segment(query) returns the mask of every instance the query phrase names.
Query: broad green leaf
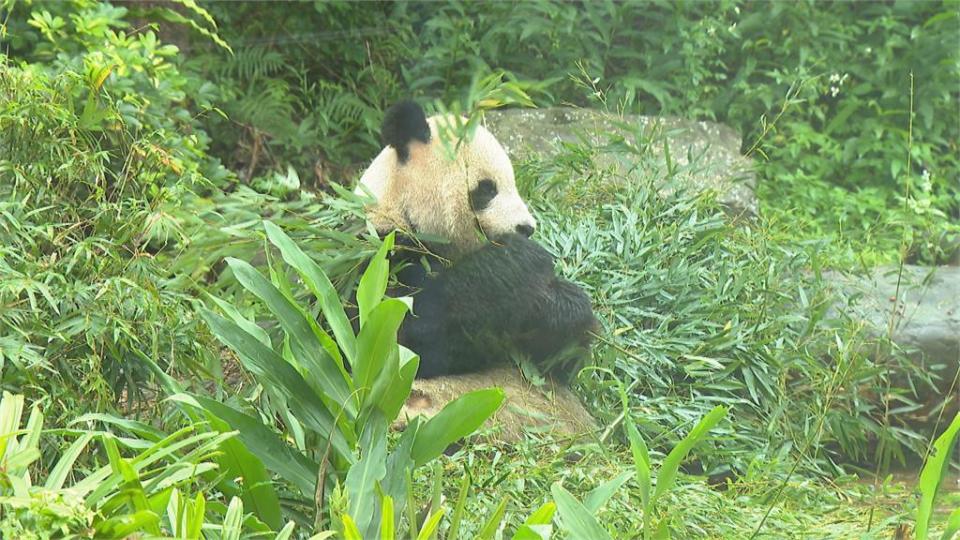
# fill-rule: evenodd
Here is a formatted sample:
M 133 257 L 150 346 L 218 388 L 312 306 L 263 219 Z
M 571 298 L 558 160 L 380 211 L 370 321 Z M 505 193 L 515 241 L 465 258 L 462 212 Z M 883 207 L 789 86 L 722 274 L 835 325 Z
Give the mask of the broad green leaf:
M 346 540 L 364 540 L 353 519 L 348 515 L 343 515 L 341 519 L 343 530 L 343 534 Z
M 47 489 L 56 490 L 61 489 L 76 460 L 86 447 L 89 442 L 93 437 L 94 433 L 86 433 L 70 445 L 66 451 L 61 455 L 56 465 L 50 473 L 44 485 Z
M 417 536 L 417 540 L 428 540 L 438 528 L 440 521 L 444 514 L 445 510 L 441 508 L 434 513 L 426 520 Z
M 243 508 L 243 503 L 239 497 L 233 497 L 230 502 L 225 516 L 223 522 L 221 533 L 222 540 L 239 540 L 242 534 Z
M 265 468 L 264 463 L 245 446 L 241 439 L 231 437 L 221 443 L 218 454 L 214 458 L 228 478 L 235 480 L 240 479 L 243 487 L 241 495 L 243 501 L 253 514 L 273 529 L 279 528 L 282 522 L 282 514 L 279 498 L 272 484 L 270 475 Z M 223 418 L 218 416 L 214 411 L 228 412 L 232 411 L 226 406 L 207 398 L 196 398 L 203 401 L 203 405 L 200 409 L 205 411 L 212 428 L 222 433 L 227 433 L 233 430 L 240 430 L 239 426 L 233 427 Z M 256 432 L 266 427 L 248 422 L 242 426 L 244 431 Z M 285 445 L 286 451 L 277 449 L 280 456 L 289 455 L 290 449 Z M 247 438 L 253 438 L 251 433 Z
M 289 521 L 277 534 L 274 540 L 288 540 L 290 539 L 295 528 L 295 524 L 293 521 Z
M 498 504 L 495 510 L 486 521 L 481 529 L 476 536 L 476 540 L 492 540 L 504 521 L 503 520 L 510 497 L 503 497 Z
M 399 369 L 394 377 L 388 381 L 388 385 L 378 397 L 376 405 L 389 421 L 396 419 L 410 395 L 412 387 L 419 365 L 419 357 L 410 350 L 400 345 L 399 350 Z
M 208 294 L 207 298 L 217 305 L 220 310 L 235 323 L 243 329 L 255 337 L 265 346 L 273 347 L 269 336 L 265 330 L 254 322 L 243 316 L 236 307 L 230 303 Z
M 417 467 L 440 455 L 450 444 L 473 433 L 499 408 L 504 399 L 504 392 L 498 388 L 489 388 L 468 393 L 448 404 L 435 416 L 429 419 L 419 430 L 412 451 L 412 456 Z
M 524 524 L 518 528 L 512 537 L 512 540 L 549 540 L 552 534 L 553 529 L 551 525 L 528 525 Z
M 556 503 L 549 501 L 535 511 L 524 521 L 524 525 L 547 525 L 551 523 L 556 510 Z
M 648 449 L 631 418 L 628 415 L 625 419 L 626 432 L 630 445 L 636 472 L 636 476 L 640 491 L 641 502 L 645 513 L 652 510 L 649 505 L 650 500 L 651 478 L 651 467 L 649 453 Z
M 653 540 L 669 540 L 671 536 L 669 525 L 669 514 L 660 520 L 656 529 L 653 534 Z
M 957 413 L 949 426 L 935 441 L 922 469 L 918 485 L 921 495 L 917 511 L 916 540 L 926 540 L 929 533 L 930 522 L 933 516 L 934 505 L 941 483 L 949 468 L 950 459 L 960 427 L 960 413 Z
M 399 366 L 399 351 L 397 341 L 397 334 L 408 308 L 404 302 L 396 299 L 389 298 L 384 300 L 369 313 L 367 322 L 361 330 L 358 339 L 357 361 L 354 366 L 354 382 L 361 399 L 363 414 L 368 414 L 370 409 L 380 404 L 386 392 L 398 378 Z M 388 402 L 393 403 L 395 396 L 391 395 Z
M 319 265 L 308 256 L 276 225 L 265 220 L 264 227 L 268 238 L 279 250 L 283 259 L 296 270 L 306 285 L 317 298 L 320 303 L 322 312 L 334 335 L 340 348 L 346 356 L 349 363 L 353 365 L 356 353 L 356 339 L 351 325 L 343 308 L 343 303 L 339 295 L 327 276 L 322 270 Z
M 318 466 L 305 456 L 288 445 L 268 426 L 262 423 L 259 419 L 236 410 L 218 401 L 203 397 L 184 394 L 177 394 L 169 398 L 170 400 L 204 410 L 227 423 L 231 428 L 239 433 L 238 437 L 246 447 L 262 460 L 266 467 L 300 489 L 304 497 L 313 497 L 315 493 Z
M 367 533 L 366 538 L 370 536 L 372 526 L 377 525 L 373 522 L 380 497 L 378 490 L 378 484 L 386 476 L 386 458 L 387 424 L 381 415 L 375 415 L 366 426 L 361 440 L 362 456 L 348 471 L 345 481 L 345 485 L 349 499 L 349 514 L 354 517 L 357 528 L 361 531 Z
M 676 447 L 668 454 L 661 465 L 654 494 L 651 501 L 652 505 L 661 496 L 673 487 L 680 465 L 687 455 L 708 433 L 725 415 L 727 411 L 723 406 L 717 406 L 701 419 L 686 437 L 678 443 Z
M 606 503 L 633 474 L 633 471 L 625 471 L 617 476 L 594 489 L 588 494 L 583 503 L 585 508 L 592 514 L 598 512 Z
M 382 502 L 380 532 L 380 540 L 395 540 L 395 521 L 393 499 L 389 496 L 384 496 Z
M 944 532 L 941 536 L 940 540 L 952 540 L 959 531 L 960 533 L 960 508 L 957 508 L 952 511 L 948 517 Z
M 354 441 L 353 433 L 344 433 L 339 430 L 330 411 L 326 409 L 324 402 L 315 394 L 297 370 L 272 350 L 264 346 L 255 338 L 235 324 L 204 308 L 202 315 L 215 335 L 236 353 L 245 367 L 270 388 L 283 394 L 291 408 L 306 425 L 318 432 L 321 436 L 329 439 L 333 449 L 349 462 L 354 460 L 347 437 Z
M 146 530 L 154 529 L 158 528 L 160 517 L 151 511 L 138 511 L 131 514 L 126 514 L 108 519 L 97 524 L 95 528 L 94 538 L 126 538 L 136 533 L 141 533 Z
M 351 389 L 345 372 L 330 356 L 324 353 L 324 349 L 318 341 L 316 335 L 315 323 L 286 297 L 286 296 L 249 264 L 238 259 L 228 258 L 227 262 L 240 283 L 264 302 L 279 321 L 286 334 L 290 338 L 292 350 L 296 358 L 304 365 L 310 376 L 319 386 L 319 390 L 339 404 L 343 405 L 352 418 L 356 414 Z
M 420 426 L 420 419 L 418 417 L 411 420 L 407 425 L 386 461 L 387 472 L 381 483 L 382 492 L 393 499 L 395 503 L 395 515 L 402 515 L 406 505 L 408 488 L 408 473 L 413 467 L 413 460 L 411 456 L 412 449 Z
M 389 274 L 389 263 L 387 259 L 387 252 L 393 248 L 394 242 L 394 233 L 390 233 L 384 239 L 380 248 L 370 261 L 367 268 L 361 277 L 357 291 L 357 300 L 361 329 L 365 326 L 368 315 L 383 298 L 386 291 Z
M 607 540 L 611 539 L 609 534 L 595 519 L 588 510 L 557 482 L 552 485 L 551 490 L 561 522 L 561 529 L 575 540 Z

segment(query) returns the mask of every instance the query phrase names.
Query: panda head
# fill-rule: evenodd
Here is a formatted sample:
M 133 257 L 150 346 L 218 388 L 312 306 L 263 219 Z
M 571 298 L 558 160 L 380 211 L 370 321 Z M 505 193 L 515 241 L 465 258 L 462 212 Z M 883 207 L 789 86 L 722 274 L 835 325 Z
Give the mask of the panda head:
M 473 139 L 461 145 L 452 160 L 444 149 L 437 130 L 444 120 L 440 117 L 426 118 L 423 109 L 413 101 L 404 101 L 394 106 L 386 113 L 382 128 L 382 138 L 386 146 L 362 175 L 360 184 L 372 193 L 377 202 L 367 213 L 377 230 L 383 231 L 396 229 L 445 238 L 457 252 L 469 252 L 481 246 L 483 237 L 494 240 L 507 234 L 518 233 L 529 236 L 533 233 L 536 223 L 517 189 L 512 165 L 504 149 L 491 133 L 483 127 L 478 127 Z

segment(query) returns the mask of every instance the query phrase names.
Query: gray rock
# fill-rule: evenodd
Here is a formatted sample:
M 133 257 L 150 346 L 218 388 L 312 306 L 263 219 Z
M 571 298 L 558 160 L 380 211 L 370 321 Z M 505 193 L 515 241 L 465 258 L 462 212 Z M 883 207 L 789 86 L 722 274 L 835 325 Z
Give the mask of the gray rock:
M 603 164 L 614 164 L 630 169 L 640 168 L 643 173 L 661 180 L 662 189 L 667 190 L 676 182 L 694 190 L 715 189 L 719 199 L 735 216 L 757 214 L 757 200 L 753 191 L 755 179 L 751 160 L 740 154 L 741 138 L 733 129 L 719 124 L 668 117 L 653 117 L 634 115 L 615 116 L 592 110 L 559 107 L 542 109 L 504 109 L 487 112 L 485 116 L 486 125 L 505 147 L 514 160 L 529 155 L 548 156 L 558 153 L 561 143 L 584 142 L 600 151 Z
M 846 276 L 835 273 L 827 274 L 826 279 L 835 282 L 843 300 L 835 308 L 864 323 L 867 329 L 875 336 L 886 336 L 890 330 L 891 316 L 893 323 L 892 341 L 901 347 L 924 369 L 933 370 L 939 377 L 938 383 L 939 395 L 920 395 L 921 399 L 929 405 L 941 402 L 949 390 L 960 367 L 960 268 L 951 266 L 929 267 L 906 265 L 900 279 L 899 300 L 897 291 L 898 267 L 881 267 L 864 276 Z M 958 407 L 958 396 L 954 396 L 953 411 Z

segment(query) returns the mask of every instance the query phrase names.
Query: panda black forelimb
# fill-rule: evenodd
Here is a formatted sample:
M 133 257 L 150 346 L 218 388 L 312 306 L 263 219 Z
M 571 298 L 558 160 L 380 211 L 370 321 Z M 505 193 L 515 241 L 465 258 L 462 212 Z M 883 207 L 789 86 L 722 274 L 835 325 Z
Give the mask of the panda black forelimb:
M 401 337 L 407 346 L 420 354 L 421 366 L 418 376 L 425 378 L 450 373 L 478 371 L 500 360 L 504 352 L 512 348 L 526 354 L 538 364 L 571 346 L 586 346 L 596 323 L 589 297 L 580 287 L 555 275 L 553 258 L 544 248 L 522 235 L 511 233 L 467 255 L 435 277 L 421 280 L 422 290 L 415 298 L 414 317 L 406 322 Z

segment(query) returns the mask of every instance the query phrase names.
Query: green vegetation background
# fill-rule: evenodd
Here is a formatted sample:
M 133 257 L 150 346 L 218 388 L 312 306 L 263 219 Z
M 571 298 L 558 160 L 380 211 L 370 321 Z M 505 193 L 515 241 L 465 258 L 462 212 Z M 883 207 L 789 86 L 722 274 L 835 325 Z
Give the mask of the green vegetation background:
M 766 520 L 784 535 L 796 527 L 830 536 L 869 529 L 860 519 L 834 513 L 853 499 L 871 512 L 871 526 L 895 524 L 907 507 L 903 496 L 807 483 L 823 474 L 839 481 L 858 465 L 883 474 L 892 462 L 926 454 L 926 421 L 937 416 L 921 397 L 953 374 L 918 368 L 890 343 L 869 341 L 855 321 L 827 319 L 831 297 L 820 272 L 895 262 L 942 263 L 957 256 L 960 216 L 960 45 L 960 5 L 956 1 L 861 3 L 779 2 L 623 2 L 363 3 L 25 2 L 2 0 L 0 13 L 0 386 L 40 404 L 58 426 L 86 412 L 122 412 L 145 423 L 113 423 L 102 429 L 158 441 L 185 422 L 162 402 L 161 373 L 266 419 L 282 408 L 248 379 L 238 395 L 236 374 L 222 372 L 220 347 L 197 313 L 209 293 L 233 302 L 250 319 L 263 320 L 269 313 L 247 297 L 222 259 L 228 255 L 262 266 L 269 261 L 260 220 L 273 219 L 313 255 L 343 293 L 355 284 L 357 268 L 380 244 L 363 230 L 360 203 L 333 185 L 348 185 L 377 150 L 382 110 L 407 96 L 472 112 L 523 95 L 539 106 L 574 105 L 620 114 L 672 115 L 728 123 L 743 134 L 743 150 L 757 162 L 762 216 L 750 227 L 731 226 L 710 194 L 658 195 L 649 176 L 624 180 L 597 162 L 597 148 L 571 146 L 550 162 L 534 159 L 518 164 L 518 180 L 545 225 L 537 235 L 562 261 L 559 270 L 591 291 L 605 327 L 590 368 L 579 377 L 578 386 L 611 438 L 625 443 L 619 425 L 632 417 L 655 453 L 671 448 L 716 404 L 732 408 L 695 461 L 705 475 L 738 477 L 726 495 L 689 481 L 672 502 L 682 509 L 670 526 L 681 536 L 741 536 Z M 518 499 L 521 512 L 535 508 L 559 476 L 583 494 L 630 460 L 598 445 L 581 448 L 555 441 L 530 443 L 509 454 L 480 445 L 453 456 L 444 466 L 469 470 L 485 490 L 469 504 L 492 511 L 506 492 Z M 631 531 L 638 497 L 633 483 L 604 513 L 613 530 Z M 216 498 L 243 489 L 203 476 L 181 478 L 181 487 Z M 105 452 L 92 452 L 77 463 L 86 471 L 108 461 Z M 851 526 L 824 530 L 824 514 Z M 89 519 L 81 503 L 66 521 Z M 205 508 L 213 516 L 225 516 L 225 502 Z M 576 465 L 563 459 L 569 451 L 584 458 Z M 297 437 L 294 419 L 278 423 Z M 652 161 L 646 171 L 671 172 Z

